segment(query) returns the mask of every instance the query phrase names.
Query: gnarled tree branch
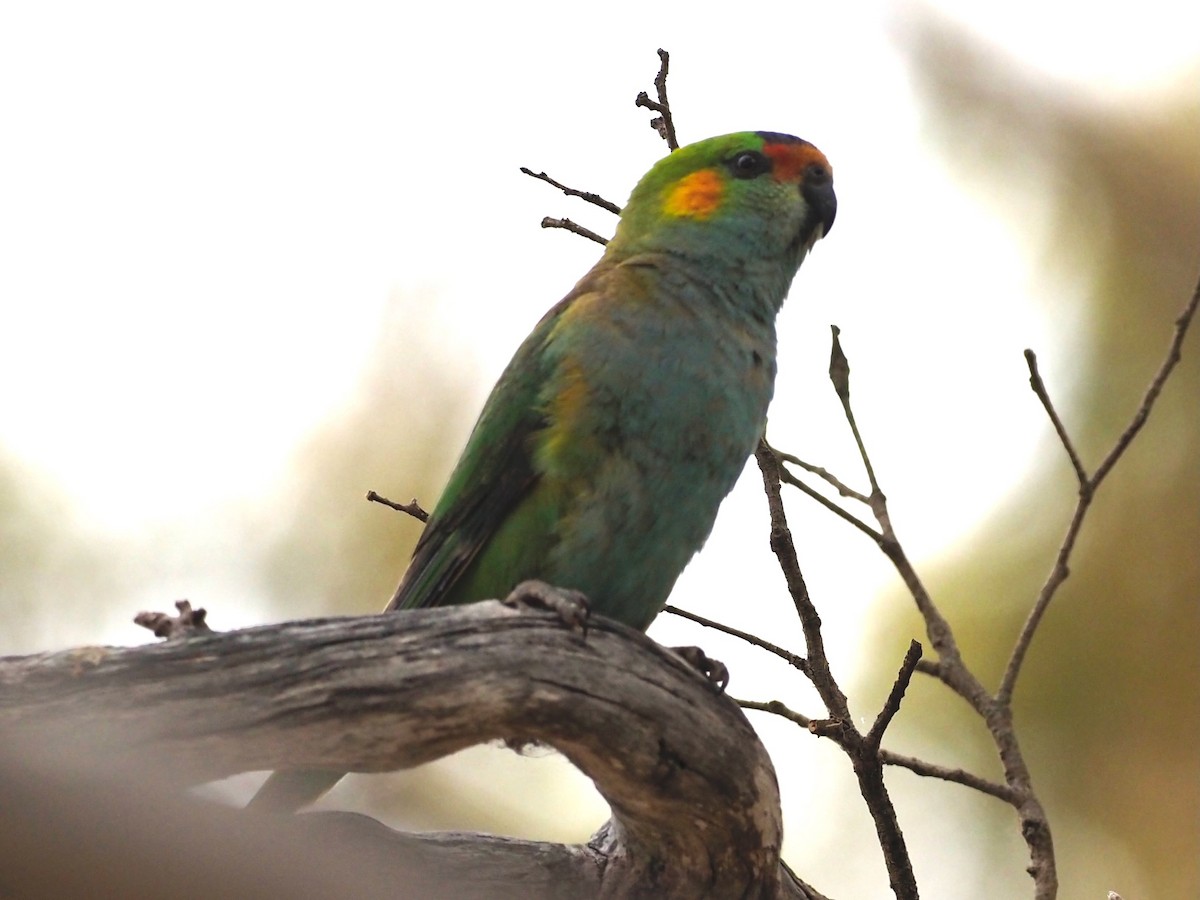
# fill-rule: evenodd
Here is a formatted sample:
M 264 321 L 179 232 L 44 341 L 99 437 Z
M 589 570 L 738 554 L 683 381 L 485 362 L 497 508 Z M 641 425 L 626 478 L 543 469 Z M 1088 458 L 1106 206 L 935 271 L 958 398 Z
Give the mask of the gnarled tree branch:
M 781 820 L 777 783 L 766 751 L 736 705 L 669 652 L 639 633 L 603 619 L 592 620 L 585 640 L 551 616 L 489 602 L 464 607 L 290 623 L 134 648 L 94 648 L 0 660 L 0 730 L 54 746 L 85 745 L 91 765 L 135 768 L 148 759 L 168 762 L 177 780 L 189 783 L 267 767 L 380 771 L 409 767 L 484 741 L 543 742 L 555 747 L 592 778 L 612 809 L 612 819 L 588 845 L 577 847 L 461 836 L 426 838 L 395 834 L 362 817 L 307 816 L 313 826 L 348 830 L 412 877 L 413 869 L 452 880 L 440 886 L 458 896 L 494 896 L 517 890 L 525 897 L 648 896 L 797 897 L 807 894 L 780 864 Z

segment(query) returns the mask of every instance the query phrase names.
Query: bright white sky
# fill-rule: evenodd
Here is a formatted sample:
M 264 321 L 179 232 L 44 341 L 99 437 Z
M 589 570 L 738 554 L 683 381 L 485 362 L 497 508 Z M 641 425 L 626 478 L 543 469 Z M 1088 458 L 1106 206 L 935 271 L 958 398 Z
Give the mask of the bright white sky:
M 833 161 L 840 204 L 837 226 L 804 266 L 781 322 L 781 375 L 770 423 L 774 442 L 861 481 L 825 375 L 829 323 L 839 323 L 853 365 L 855 402 L 910 551 L 926 559 L 948 549 L 1027 473 L 1047 429 L 1026 384 L 1022 348 L 1038 348 L 1049 383 L 1070 385 L 1060 338 L 1077 323 L 1084 297 L 1040 296 L 1027 252 L 1045 223 L 1029 188 L 1025 241 L 998 217 L 1014 200 L 967 194 L 928 145 L 895 40 L 912 5 L 784 3 L 754 7 L 609 2 L 598 7 L 561 4 L 269 3 L 48 2 L 6 4 L 0 23 L 0 447 L 62 488 L 83 525 L 115 539 L 160 530 L 218 529 L 230 504 L 267 504 L 281 490 L 296 446 L 351 398 L 389 296 L 420 294 L 434 303 L 448 362 L 471 359 L 482 374 L 477 402 L 532 324 L 596 258 L 597 248 L 570 235 L 538 229 L 542 215 L 568 215 L 607 233 L 609 219 L 518 174 L 523 164 L 622 202 L 639 175 L 664 151 L 632 97 L 652 85 L 658 45 L 673 52 L 670 90 L 683 140 L 757 127 L 796 133 L 818 144 Z M 1127 6 L 1039 1 L 954 5 L 943 6 L 997 46 L 1075 87 L 1119 98 L 1159 89 L 1196 56 L 1197 5 L 1161 0 Z M 676 596 L 693 608 L 792 640 L 797 633 L 788 610 L 763 614 L 738 578 L 744 559 L 766 554 L 764 515 L 753 472 L 726 507 L 710 545 L 682 580 Z M 820 513 L 796 511 L 815 596 L 825 599 L 833 652 L 852 665 L 859 618 L 891 576 L 856 537 Z M 737 670 L 740 695 L 769 690 L 781 673 Z M 666 643 L 699 640 L 676 622 L 659 622 L 653 634 Z M 974 480 L 983 471 L 1009 472 L 1010 480 Z M 137 636 L 125 628 L 107 639 L 128 644 Z

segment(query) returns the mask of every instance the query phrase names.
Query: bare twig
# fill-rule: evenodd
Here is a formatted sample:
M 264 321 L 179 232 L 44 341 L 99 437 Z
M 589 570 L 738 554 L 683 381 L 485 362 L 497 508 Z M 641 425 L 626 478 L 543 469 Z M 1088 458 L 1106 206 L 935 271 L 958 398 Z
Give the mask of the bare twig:
M 806 641 L 809 677 L 831 716 L 829 720 L 809 720 L 807 727 L 816 733 L 834 738 L 848 753 L 864 800 L 873 819 L 893 892 L 899 900 L 917 900 L 918 891 L 906 844 L 884 782 L 878 746 L 865 740 L 856 728 L 846 699 L 831 671 L 824 647 L 820 618 L 812 602 L 797 559 L 781 497 L 781 462 L 767 443 L 762 441 L 755 453 L 762 475 L 771 520 L 770 545 L 777 557 L 799 616 Z M 910 678 L 916 659 L 900 673 L 903 679 Z
M 1011 804 L 1014 796 L 1013 791 L 1005 785 L 991 781 L 959 768 L 951 768 L 885 749 L 879 749 L 879 759 L 883 764 L 907 769 L 918 775 L 956 783 L 976 790 Z M 811 732 L 814 720 L 790 708 L 780 701 L 758 701 L 734 699 L 742 709 L 764 712 L 783 718 Z
M 997 702 L 1006 706 L 1010 703 L 1020 671 L 1036 630 L 1058 589 L 1069 576 L 1069 559 L 1096 491 L 1144 425 L 1167 379 L 1181 358 L 1181 347 L 1200 302 L 1200 281 L 1176 320 L 1166 355 L 1155 374 L 1130 422 L 1092 475 L 1083 477 L 1076 506 L 1052 568 L 1017 639 L 996 695 Z M 1078 464 L 1071 444 L 1047 399 L 1042 399 L 1079 475 L 1083 467 Z M 1027 359 L 1033 355 L 1026 350 Z
M 869 455 L 856 423 L 850 400 L 850 365 L 839 341 L 839 329 L 834 325 L 829 374 L 856 442 L 871 485 L 870 506 L 880 528 L 877 543 L 896 569 L 912 596 L 926 624 L 926 630 L 937 657 L 936 666 L 913 659 L 911 671 L 921 670 L 933 674 L 967 701 L 984 720 L 996 746 L 1005 772 L 1006 792 L 986 791 L 994 796 L 1002 796 L 1016 809 L 1030 854 L 1030 873 L 1034 879 L 1037 900 L 1049 900 L 1057 892 L 1057 875 L 1050 827 L 1043 808 L 1033 791 L 1029 770 L 1016 737 L 1009 705 L 992 697 L 964 662 L 951 626 L 934 602 L 907 556 L 892 524 L 885 494 L 879 486 Z M 872 790 L 882 790 L 882 779 L 862 757 L 851 753 L 864 797 Z M 880 841 L 886 856 L 891 851 L 899 852 L 888 831 L 880 830 Z M 873 760 L 878 761 L 881 754 L 877 749 Z M 970 779 L 958 779 L 961 783 L 970 784 Z
M 420 506 L 415 497 L 407 504 L 401 504 L 380 495 L 373 490 L 369 490 L 366 495 L 366 499 L 370 502 L 376 502 L 409 515 L 423 523 L 428 521 L 429 513 Z
M 1032 349 L 1025 349 L 1024 354 L 1030 374 L 1030 385 L 1045 409 L 1074 469 L 1081 490 L 1088 490 L 1089 478 L 1080 458 L 1050 398 L 1038 368 L 1036 355 Z
M 657 101 L 651 100 L 646 92 L 639 93 L 636 99 L 636 106 L 647 108 L 660 114 L 650 124 L 657 130 L 673 151 L 679 147 L 666 90 L 666 82 L 669 65 L 669 53 L 659 48 L 660 68 L 654 82 L 658 97 Z M 569 187 L 548 176 L 545 172 L 536 173 L 526 167 L 520 167 L 524 174 L 551 185 L 569 196 L 575 196 L 615 214 L 621 214 L 621 207 L 597 194 Z M 608 240 L 595 232 L 567 218 L 544 217 L 540 223 L 542 228 L 555 228 L 565 230 L 605 246 Z
M 744 709 L 766 712 L 784 718 L 809 731 L 813 719 L 793 710 L 780 701 L 759 701 L 743 700 L 734 698 L 734 702 Z
M 563 229 L 586 238 L 602 245 L 607 245 L 607 239 L 569 219 L 564 218 L 560 219 L 545 216 L 540 223 L 542 228 L 554 228 Z
M 851 405 L 850 396 L 850 365 L 840 343 L 840 328 L 833 324 L 829 375 L 858 449 L 871 486 L 869 504 L 880 528 L 877 544 L 891 561 L 904 582 L 925 621 L 927 634 L 941 664 L 939 675 L 945 683 L 980 710 L 988 698 L 987 691 L 963 663 L 951 626 L 933 601 L 898 539 L 890 517 L 886 496 L 880 487 Z
M 765 650 L 782 659 L 805 674 L 809 674 L 809 667 L 806 659 L 757 636 L 671 605 L 666 605 L 662 611 L 673 614 L 737 638 Z
M 621 207 L 597 194 L 572 188 L 561 183 L 549 176 L 544 172 L 535 173 L 529 168 L 522 166 L 519 171 L 533 178 L 544 182 L 562 191 L 565 195 L 577 197 L 616 215 L 620 215 Z
M 1015 808 L 1021 821 L 1021 831 L 1029 849 L 1036 897 L 1048 900 L 1057 894 L 1057 878 L 1053 842 L 1048 820 L 1033 789 L 1031 777 L 1013 727 L 1011 703 L 1015 686 L 1032 639 L 1053 597 L 1069 575 L 1069 561 L 1097 489 L 1143 427 L 1168 377 L 1180 360 L 1183 341 L 1200 304 L 1200 282 L 1177 318 L 1168 350 L 1130 422 L 1097 469 L 1090 477 L 1054 405 L 1038 370 L 1036 354 L 1025 351 L 1032 389 L 1043 405 L 1067 453 L 1079 486 L 1078 500 L 1052 568 L 1017 639 L 995 696 L 990 696 L 963 661 L 951 629 L 925 589 L 902 548 L 890 520 L 886 499 L 878 483 L 850 405 L 849 364 L 840 345 L 838 329 L 834 326 L 830 376 L 861 454 L 871 485 L 870 505 L 880 527 L 879 546 L 893 563 L 915 599 L 938 657 L 936 663 L 913 662 L 913 669 L 933 674 L 965 698 L 984 720 L 996 746 L 1005 772 L 1006 785 L 1002 787 L 962 772 L 947 778 L 1005 800 Z M 890 764 L 903 765 L 919 773 L 948 777 L 929 764 L 881 751 Z
M 660 58 L 660 68 L 654 82 L 658 98 L 657 102 L 650 99 L 646 92 L 639 92 L 634 105 L 649 109 L 661 115 L 651 120 L 651 127 L 655 128 L 668 145 L 669 149 L 673 151 L 679 148 L 672 115 L 667 95 L 666 86 L 669 64 L 669 52 L 660 48 L 657 52 Z
M 866 495 L 847 486 L 825 468 L 808 463 L 792 454 L 773 448 L 781 460 L 798 466 L 822 479 L 835 488 L 841 496 L 848 497 L 869 505 L 871 499 Z
M 780 491 L 780 464 L 764 440 L 756 451 L 756 458 L 761 471 L 768 502 L 771 524 L 770 545 L 780 564 L 791 596 L 799 616 L 806 641 L 811 679 L 831 715 L 844 719 L 851 718 L 847 700 L 832 675 L 825 652 L 819 614 L 813 604 L 800 568 L 783 507 Z
M 926 631 L 932 646 L 938 657 L 938 677 L 979 711 L 991 700 L 988 692 L 963 663 L 951 626 L 934 602 L 900 543 L 891 520 L 886 497 L 878 484 L 870 458 L 855 419 L 850 400 L 850 365 L 840 343 L 840 330 L 835 324 L 831 327 L 832 341 L 829 374 L 856 442 L 871 485 L 871 494 L 868 501 L 880 529 L 875 531 L 797 480 L 789 481 L 871 537 L 893 564 L 915 602 L 926 624 Z
M 890 693 L 864 740 L 865 744 L 878 749 L 885 731 L 897 712 L 917 664 L 922 655 L 922 649 L 919 642 L 912 640 Z
M 1200 282 L 1198 282 L 1191 298 L 1184 306 L 1174 324 L 1174 332 L 1165 357 L 1149 386 L 1130 423 L 1092 476 L 1093 490 L 1102 482 L 1144 425 L 1165 383 L 1180 360 L 1183 341 L 1200 305 Z
M 878 544 L 882 545 L 883 535 L 864 522 L 797 478 L 786 469 L 781 467 L 781 481 L 795 487 L 812 498 L 838 516 L 860 530 Z M 783 455 L 779 454 L 782 460 Z
M 921 776 L 934 778 L 963 785 L 1011 804 L 1014 800 L 1014 793 L 1009 787 L 980 777 L 960 768 L 954 769 L 938 765 L 913 757 L 900 754 L 887 750 L 880 750 L 880 757 L 885 764 L 905 768 Z
M 832 336 L 829 375 L 837 395 L 842 404 L 844 413 L 858 448 L 871 488 L 871 495 L 869 501 L 878 518 L 880 514 L 876 507 L 883 509 L 883 518 L 886 519 L 886 500 L 881 491 L 872 465 L 857 425 L 850 403 L 849 364 L 840 344 L 840 328 L 836 325 L 831 325 Z M 882 520 L 880 525 L 887 525 Z

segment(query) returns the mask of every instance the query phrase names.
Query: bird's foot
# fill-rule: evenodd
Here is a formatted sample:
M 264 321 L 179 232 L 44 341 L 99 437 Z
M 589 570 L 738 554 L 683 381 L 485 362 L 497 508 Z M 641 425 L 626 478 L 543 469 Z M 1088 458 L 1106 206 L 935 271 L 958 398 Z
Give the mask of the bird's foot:
M 582 636 L 586 639 L 590 605 L 585 595 L 577 590 L 560 588 L 538 580 L 527 580 L 517 585 L 501 602 L 505 605 L 513 608 L 532 607 L 554 612 L 566 627 L 581 630 Z
M 173 616 L 159 612 L 140 612 L 135 617 L 134 622 L 152 631 L 156 637 L 164 638 L 170 640 L 215 633 L 206 623 L 206 610 L 202 608 L 193 609 L 187 599 L 174 602 L 179 615 Z
M 671 647 L 670 649 L 676 654 L 682 658 L 687 664 L 701 673 L 719 692 L 724 693 L 729 681 L 730 676 L 728 668 L 721 662 L 707 656 L 701 648 L 694 646 Z

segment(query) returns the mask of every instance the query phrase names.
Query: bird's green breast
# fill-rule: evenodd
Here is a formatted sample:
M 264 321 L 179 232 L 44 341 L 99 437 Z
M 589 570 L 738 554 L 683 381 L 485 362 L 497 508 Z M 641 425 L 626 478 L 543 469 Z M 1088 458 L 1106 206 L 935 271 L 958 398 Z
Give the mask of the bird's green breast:
M 585 592 L 597 612 L 644 629 L 661 608 L 682 568 L 708 537 L 720 503 L 736 481 L 761 432 L 776 370 L 773 322 L 728 315 L 728 310 L 742 306 L 714 296 L 715 286 L 660 259 L 617 265 L 601 275 L 590 291 L 578 297 L 557 321 L 545 347 L 555 372 L 543 387 L 541 400 L 548 424 L 534 439 L 533 455 L 538 484 L 480 559 L 479 572 L 504 569 L 523 547 L 544 547 L 532 568 L 540 579 Z

